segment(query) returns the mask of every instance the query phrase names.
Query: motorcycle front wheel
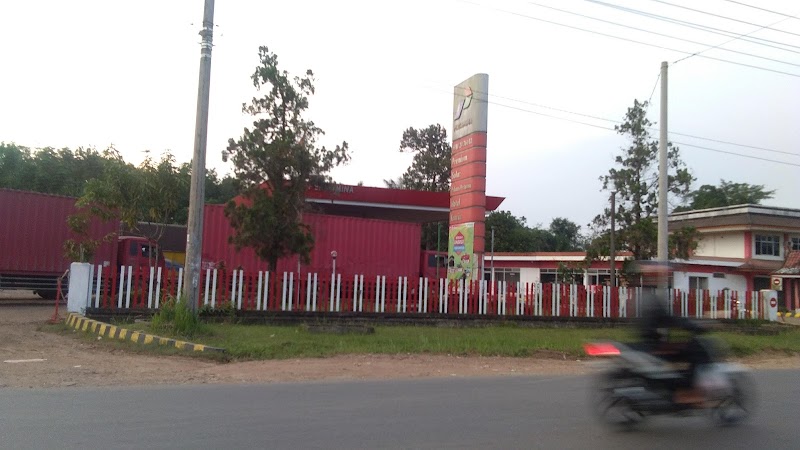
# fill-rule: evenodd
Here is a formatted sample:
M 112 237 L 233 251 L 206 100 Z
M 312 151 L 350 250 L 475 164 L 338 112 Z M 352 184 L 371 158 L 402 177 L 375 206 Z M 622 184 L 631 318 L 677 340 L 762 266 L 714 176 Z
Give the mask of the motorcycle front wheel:
M 605 425 L 616 429 L 631 430 L 644 421 L 645 416 L 636 410 L 634 405 L 627 397 L 618 394 L 620 389 L 630 389 L 643 388 L 641 382 L 623 371 L 610 371 L 597 375 L 594 379 L 590 391 L 590 404 L 595 417 Z

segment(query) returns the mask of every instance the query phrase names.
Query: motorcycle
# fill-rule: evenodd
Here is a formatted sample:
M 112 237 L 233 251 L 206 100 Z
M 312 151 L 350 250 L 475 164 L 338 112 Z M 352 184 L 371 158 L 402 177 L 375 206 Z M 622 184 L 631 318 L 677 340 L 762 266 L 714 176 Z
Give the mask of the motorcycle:
M 711 356 L 711 363 L 698 366 L 696 383 L 703 393 L 704 401 L 699 404 L 678 403 L 674 400 L 676 391 L 686 379 L 688 371 L 677 368 L 668 360 L 619 342 L 608 341 L 585 343 L 584 348 L 587 355 L 605 361 L 605 367 L 594 379 L 591 401 L 596 414 L 605 424 L 620 428 L 631 429 L 642 423 L 647 417 L 660 415 L 691 416 L 707 413 L 718 425 L 729 426 L 738 424 L 750 417 L 754 407 L 755 391 L 752 377 L 748 369 L 738 364 L 722 362 L 719 356 L 721 352 L 719 343 L 709 337 L 695 337 Z

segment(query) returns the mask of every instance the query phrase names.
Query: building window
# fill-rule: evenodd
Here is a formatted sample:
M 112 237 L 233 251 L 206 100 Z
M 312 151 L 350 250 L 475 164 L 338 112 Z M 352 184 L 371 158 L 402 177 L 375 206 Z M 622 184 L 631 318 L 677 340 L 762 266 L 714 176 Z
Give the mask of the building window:
M 800 251 L 800 237 L 792 237 L 790 241 L 790 246 L 791 250 L 796 251 Z
M 520 269 L 506 268 L 495 268 L 494 270 L 496 282 L 501 282 L 505 281 L 510 285 L 516 286 L 516 283 L 520 281 Z M 491 281 L 491 269 L 486 269 L 484 279 L 487 281 Z
M 708 277 L 704 277 L 690 276 L 689 279 L 689 289 L 692 290 L 700 289 L 703 290 L 708 290 Z
M 755 235 L 755 255 L 762 256 L 781 256 L 781 239 L 779 235 Z

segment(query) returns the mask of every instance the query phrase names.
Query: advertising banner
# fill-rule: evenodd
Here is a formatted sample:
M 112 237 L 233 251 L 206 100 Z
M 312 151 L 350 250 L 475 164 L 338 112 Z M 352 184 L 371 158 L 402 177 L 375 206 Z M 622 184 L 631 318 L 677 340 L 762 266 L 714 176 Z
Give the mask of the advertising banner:
M 473 252 L 474 248 L 474 223 L 462 223 L 464 224 L 451 225 L 449 229 L 448 262 L 448 279 L 453 280 L 457 280 L 465 277 L 469 279 L 473 277 L 474 271 L 476 269 Z

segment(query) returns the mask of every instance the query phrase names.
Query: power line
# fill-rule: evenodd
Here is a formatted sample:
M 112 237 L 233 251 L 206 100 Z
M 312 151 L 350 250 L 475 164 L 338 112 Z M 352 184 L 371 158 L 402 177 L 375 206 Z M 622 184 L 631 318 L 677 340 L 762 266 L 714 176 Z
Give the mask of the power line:
M 765 158 L 744 154 L 706 147 L 689 144 L 676 141 L 671 141 L 675 144 L 678 144 L 683 146 L 696 148 L 720 153 L 738 156 L 746 158 L 787 165 L 792 166 L 800 167 L 800 164 L 777 160 Z
M 742 34 L 722 43 L 715 46 L 712 46 L 705 49 L 697 52 L 673 62 L 673 64 L 677 64 L 677 63 L 710 50 L 717 48 L 744 37 L 752 34 L 770 26 L 775 25 L 784 21 L 789 19 L 788 18 L 784 18 L 767 26 L 763 26 L 748 33 Z
M 510 97 L 474 90 L 474 93 L 482 94 L 488 97 L 493 97 L 515 102 L 552 110 L 569 114 L 617 124 L 621 124 L 622 121 L 605 117 L 572 111 L 564 109 L 536 103 L 516 98 Z M 691 134 L 669 131 L 669 134 L 674 135 L 688 137 L 701 140 L 746 148 L 796 157 L 800 157 L 800 153 L 791 152 L 764 147 L 756 146 L 700 136 Z M 556 116 L 549 115 L 542 113 L 521 109 L 521 110 L 545 116 L 582 124 L 586 122 L 576 121 Z M 653 94 L 658 84 L 660 77 L 660 71 L 653 90 Z M 648 127 L 649 130 L 657 132 L 660 129 L 656 127 Z M 492 103 L 501 106 L 516 108 L 514 107 L 498 103 Z M 596 127 L 612 130 L 612 128 L 598 126 Z M 445 92 L 438 88 L 438 91 Z M 436 82 L 443 85 L 445 83 Z
M 672 3 L 662 0 L 651 0 L 651 1 L 682 9 L 683 9 L 703 14 L 736 22 L 753 26 L 760 26 L 762 25 L 751 22 L 746 21 L 705 11 L 692 8 L 685 6 Z M 783 30 L 766 27 L 769 29 L 776 32 L 779 32 L 795 36 L 800 36 L 800 34 Z
M 796 18 L 796 16 L 794 16 L 779 12 L 751 5 L 741 2 L 733 0 L 722 0 L 728 2 L 733 3 L 747 7 L 772 13 L 773 14 L 784 16 L 788 18 Z
M 541 4 L 534 2 L 528 2 L 529 4 L 544 8 L 553 10 L 617 26 L 668 38 L 681 41 L 708 47 L 705 51 L 725 45 L 723 43 L 716 46 L 711 46 L 707 44 L 654 31 L 636 27 L 591 16 L 570 11 Z M 800 64 L 797 64 L 754 54 L 731 49 L 721 48 L 720 50 L 770 61 L 793 66 L 800 67 Z M 698 52 L 690 54 L 685 59 L 703 52 Z M 743 35 L 741 35 L 730 41 L 738 39 Z M 747 34 L 751 34 L 758 30 L 754 31 Z M 780 22 L 788 19 L 782 19 Z
M 552 115 L 536 111 L 496 102 L 486 99 L 487 103 L 506 108 L 573 123 L 616 132 L 617 130 L 614 128 Z M 721 153 L 774 163 L 800 167 L 800 164 L 760 157 L 723 150 L 676 141 L 672 141 L 672 143 L 689 147 Z M 793 156 L 800 156 L 800 154 L 791 153 L 760 147 L 744 145 L 731 142 L 700 137 L 698 136 L 674 132 L 670 132 L 670 134 L 678 135 L 732 145 L 785 154 Z M 553 108 L 552 109 L 578 115 L 619 123 L 621 122 L 600 117 Z M 452 92 L 436 88 L 431 88 L 437 91 L 450 95 Z M 489 96 L 487 93 L 473 90 L 473 93 L 479 93 Z M 647 128 L 651 130 L 658 130 L 657 128 L 651 127 Z M 496 97 L 510 99 L 507 97 L 494 96 Z M 511 101 L 519 101 L 525 103 L 524 101 L 516 100 Z
M 691 55 L 693 53 L 658 45 L 621 37 L 600 32 L 573 26 L 538 18 L 520 13 L 497 8 L 490 7 L 466 0 L 458 0 L 460 1 L 487 8 L 536 21 L 547 23 L 563 27 L 612 38 L 670 51 Z M 751 68 L 785 75 L 800 78 L 800 74 L 792 73 L 734 61 L 703 55 L 696 55 L 703 58 Z
M 800 157 L 800 154 L 796 153 L 778 150 L 762 147 L 748 145 L 736 143 L 728 141 L 702 137 L 694 135 L 670 131 L 669 134 L 687 137 L 719 143 L 747 148 L 764 151 L 787 155 L 796 157 Z
M 737 36 L 735 33 L 722 29 L 673 18 L 630 8 L 605 2 L 598 0 L 585 0 L 585 1 L 609 8 L 620 10 L 624 12 L 666 22 L 685 27 L 723 36 L 730 37 Z M 800 51 L 792 50 L 777 45 L 799 49 L 800 46 L 794 45 L 753 36 L 749 38 L 742 38 L 743 41 L 784 51 L 800 54 Z M 765 44 L 768 42 L 775 45 Z
M 660 79 L 661 73 L 659 72 L 657 76 L 657 78 L 654 84 L 653 90 L 652 91 L 648 100 L 648 105 L 649 105 L 651 101 L 655 91 L 658 85 L 658 83 Z

